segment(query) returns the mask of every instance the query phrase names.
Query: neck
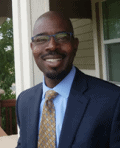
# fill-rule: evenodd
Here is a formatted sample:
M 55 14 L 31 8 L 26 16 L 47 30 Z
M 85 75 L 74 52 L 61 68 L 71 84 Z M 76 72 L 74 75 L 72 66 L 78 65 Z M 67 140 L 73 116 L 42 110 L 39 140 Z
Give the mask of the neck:
M 45 82 L 46 86 L 50 87 L 48 88 L 53 88 L 58 84 L 67 76 L 70 71 L 68 73 L 64 73 L 64 75 L 62 75 L 62 77 L 59 75 L 53 78 L 52 76 L 52 78 L 45 76 Z
M 63 80 L 69 73 L 71 69 L 71 67 L 69 70 L 65 70 L 58 74 L 48 74 L 44 75 L 45 79 L 45 82 L 46 86 L 50 87 L 48 88 L 53 88 Z
M 48 88 L 53 88 L 63 80 L 57 79 L 52 79 L 45 77 L 45 82 L 46 86 L 50 87 Z

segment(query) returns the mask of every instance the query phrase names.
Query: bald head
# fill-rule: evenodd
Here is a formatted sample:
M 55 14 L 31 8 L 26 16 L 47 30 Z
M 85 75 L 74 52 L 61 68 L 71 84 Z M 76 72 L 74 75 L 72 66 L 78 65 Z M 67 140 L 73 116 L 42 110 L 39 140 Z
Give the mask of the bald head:
M 48 12 L 39 17 L 35 23 L 34 29 L 33 32 L 34 37 L 32 38 L 36 38 L 39 40 L 35 42 L 31 42 L 31 48 L 36 62 L 39 68 L 44 74 L 45 78 L 45 82 L 48 87 L 52 88 L 56 86 L 70 71 L 72 67 L 74 58 L 75 57 L 79 42 L 77 38 L 73 37 L 72 32 L 73 34 L 73 28 L 70 19 L 69 19 L 65 17 L 61 14 L 57 12 L 49 11 L 51 12 Z M 67 32 L 67 34 L 64 33 Z M 44 42 L 39 42 L 42 41 Z
M 65 25 L 68 31 L 74 33 L 73 31 L 73 27 L 71 22 L 69 18 L 66 17 L 61 13 L 54 11 L 49 11 L 45 13 L 38 18 L 35 23 L 33 30 L 33 35 L 36 35 L 36 30 L 41 23 L 43 21 L 48 20 L 46 19 L 53 20 L 55 23 L 55 20 L 57 24 L 58 20 L 61 24 L 61 25 Z

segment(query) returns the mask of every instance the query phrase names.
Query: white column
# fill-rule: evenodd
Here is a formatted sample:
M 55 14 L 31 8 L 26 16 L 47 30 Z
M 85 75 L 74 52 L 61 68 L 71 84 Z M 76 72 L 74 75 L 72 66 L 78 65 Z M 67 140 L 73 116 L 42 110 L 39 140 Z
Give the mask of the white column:
M 18 96 L 20 92 L 24 90 L 33 86 L 33 64 L 32 55 L 30 47 L 31 29 L 30 9 L 30 4 L 29 0 L 12 0 L 13 19 L 13 23 L 14 41 L 14 48 L 15 66 L 16 86 L 16 95 Z
M 100 78 L 100 65 L 99 56 L 98 47 L 97 32 L 96 17 L 95 4 L 97 0 L 91 0 L 92 4 L 92 13 L 93 27 L 93 34 L 94 48 L 94 53 L 95 61 L 95 65 L 96 75 L 95 73 L 96 77 Z

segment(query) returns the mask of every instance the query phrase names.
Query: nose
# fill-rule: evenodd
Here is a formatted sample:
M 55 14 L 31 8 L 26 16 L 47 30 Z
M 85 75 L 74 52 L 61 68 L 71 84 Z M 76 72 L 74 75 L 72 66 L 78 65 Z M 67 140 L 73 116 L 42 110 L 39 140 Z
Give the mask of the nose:
M 55 40 L 54 37 L 51 37 L 45 49 L 48 50 L 54 51 L 55 50 L 58 48 L 58 44 Z

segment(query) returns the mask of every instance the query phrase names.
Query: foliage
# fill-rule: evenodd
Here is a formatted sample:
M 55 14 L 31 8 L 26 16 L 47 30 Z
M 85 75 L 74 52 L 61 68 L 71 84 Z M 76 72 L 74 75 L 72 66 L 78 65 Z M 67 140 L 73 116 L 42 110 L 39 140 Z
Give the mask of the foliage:
M 13 34 L 12 19 L 8 18 L 7 18 L 5 22 L 0 26 L 0 89 L 2 89 L 6 92 L 5 93 L 4 95 L 1 95 L 1 100 L 14 99 L 16 98 L 15 94 L 12 94 L 12 90 L 10 88 L 13 83 L 15 83 L 15 76 L 14 59 L 14 55 L 13 38 Z M 5 108 L 3 108 L 2 111 L 2 128 L 5 130 L 6 125 L 5 124 L 6 120 L 5 115 Z M 15 124 L 15 108 L 14 106 L 12 110 L 13 118 L 13 122 L 14 122 L 13 127 L 16 127 L 14 126 Z
M 14 61 L 14 56 L 13 39 L 13 34 L 12 19 L 10 19 L 8 18 L 2 25 L 1 27 L 0 25 L 0 88 L 1 88 L 5 91 L 5 95 L 2 95 L 1 99 L 3 100 L 10 99 L 11 99 L 15 98 L 15 95 L 11 94 L 12 92 L 10 88 L 13 82 L 14 84 L 15 80 L 15 76 Z

